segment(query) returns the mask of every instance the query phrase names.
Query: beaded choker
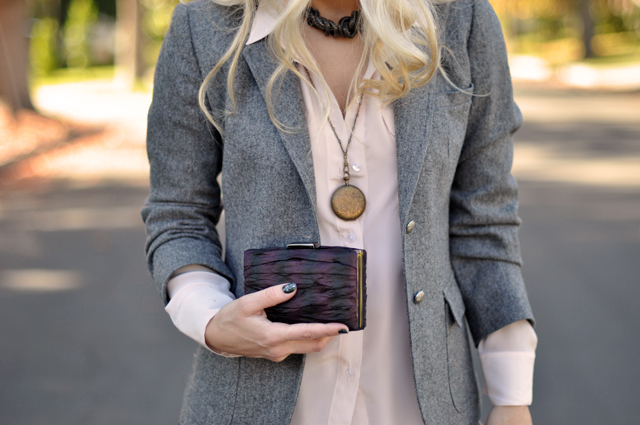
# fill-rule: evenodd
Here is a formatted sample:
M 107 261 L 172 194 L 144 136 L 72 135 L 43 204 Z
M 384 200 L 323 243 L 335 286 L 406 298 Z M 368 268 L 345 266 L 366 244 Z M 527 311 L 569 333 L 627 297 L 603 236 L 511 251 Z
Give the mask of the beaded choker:
M 308 24 L 312 27 L 322 30 L 326 36 L 332 35 L 336 38 L 340 36 L 347 38 L 353 38 L 358 32 L 360 28 L 360 11 L 353 11 L 350 16 L 345 16 L 339 20 L 338 24 L 319 15 L 319 10 L 309 7 L 306 12 L 306 19 Z

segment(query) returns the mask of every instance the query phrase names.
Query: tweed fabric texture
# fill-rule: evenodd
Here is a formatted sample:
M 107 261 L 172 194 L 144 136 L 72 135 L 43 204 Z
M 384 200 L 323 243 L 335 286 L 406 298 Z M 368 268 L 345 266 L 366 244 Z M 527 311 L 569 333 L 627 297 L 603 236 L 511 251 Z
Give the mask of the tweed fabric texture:
M 520 272 L 516 184 L 510 173 L 513 151 L 511 137 L 522 121 L 513 99 L 505 50 L 498 20 L 486 0 L 461 0 L 439 7 L 445 70 L 462 92 L 451 87 L 441 75 L 394 103 L 398 162 L 398 189 L 405 283 L 414 378 L 422 416 L 426 424 L 475 424 L 479 416 L 478 392 L 471 361 L 467 326 L 476 344 L 488 334 L 514 321 L 533 318 Z M 264 99 L 267 81 L 277 65 L 263 41 L 245 47 L 236 72 L 237 111 L 227 116 L 222 112 L 232 108 L 226 89 L 227 65 L 213 80 L 207 92 L 208 107 L 223 124 L 224 138 L 206 121 L 196 102 L 201 82 L 229 46 L 239 17 L 236 9 L 219 6 L 204 0 L 177 6 L 157 64 L 147 138 L 151 175 L 151 192 L 143 212 L 148 234 L 146 248 L 148 265 L 166 303 L 166 282 L 173 271 L 190 264 L 203 264 L 230 280 L 236 297 L 243 294 L 243 251 L 304 241 L 319 242 L 313 165 L 299 81 L 289 72 L 273 105 L 278 118 L 291 132 L 278 130 L 269 118 Z M 198 348 L 187 387 L 180 422 L 184 424 L 289 424 L 304 367 L 304 355 L 293 355 L 280 363 L 248 358 L 225 359 Z M 224 259 L 216 228 L 222 209 L 221 191 L 226 215 L 226 255 Z M 426 293 L 421 304 L 411 302 L 417 291 Z M 404 227 L 413 220 L 415 229 L 407 234 Z M 222 189 L 215 179 L 221 174 Z

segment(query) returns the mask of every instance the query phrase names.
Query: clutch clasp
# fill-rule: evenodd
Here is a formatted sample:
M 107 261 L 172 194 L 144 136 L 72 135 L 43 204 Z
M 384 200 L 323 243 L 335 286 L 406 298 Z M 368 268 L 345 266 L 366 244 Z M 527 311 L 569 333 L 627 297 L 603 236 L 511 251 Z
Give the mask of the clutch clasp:
M 317 242 L 295 242 L 293 243 L 287 244 L 287 249 L 316 249 L 320 247 L 320 244 Z

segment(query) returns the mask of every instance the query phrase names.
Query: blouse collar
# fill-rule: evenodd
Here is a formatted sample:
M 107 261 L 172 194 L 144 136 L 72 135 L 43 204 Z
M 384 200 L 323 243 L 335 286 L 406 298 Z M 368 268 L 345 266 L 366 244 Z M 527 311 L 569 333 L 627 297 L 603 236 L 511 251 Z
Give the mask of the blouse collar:
M 246 45 L 249 45 L 261 40 L 268 36 L 274 29 L 277 21 L 277 13 L 274 9 L 271 1 L 265 0 L 259 2 Z

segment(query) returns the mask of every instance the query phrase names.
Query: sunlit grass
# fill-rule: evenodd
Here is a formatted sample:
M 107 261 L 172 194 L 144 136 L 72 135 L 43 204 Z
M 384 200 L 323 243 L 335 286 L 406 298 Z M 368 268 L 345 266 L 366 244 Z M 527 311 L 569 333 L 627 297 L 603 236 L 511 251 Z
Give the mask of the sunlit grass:
M 114 66 L 97 66 L 99 67 L 76 68 L 63 68 L 55 70 L 46 75 L 34 76 L 31 77 L 31 89 L 36 89 L 45 85 L 53 85 L 77 82 L 100 80 L 110 80 L 114 78 L 115 74 L 115 70 Z
M 608 67 L 629 65 L 636 64 L 640 64 L 640 48 L 639 46 L 638 51 L 630 53 L 616 54 L 586 59 L 583 59 L 582 62 L 586 65 L 596 67 Z
M 44 86 L 93 81 L 110 81 L 114 79 L 116 75 L 115 67 L 111 65 L 109 66 L 99 66 L 83 68 L 63 68 L 55 70 L 46 75 L 32 75 L 30 81 L 30 89 L 33 93 L 39 88 Z M 148 92 L 151 86 L 149 81 L 146 79 L 138 80 L 134 83 L 133 91 L 140 92 Z
M 556 67 L 571 63 L 578 63 L 599 68 L 608 68 L 636 64 L 640 64 L 640 41 L 631 39 L 626 33 L 599 35 L 594 38 L 593 46 L 597 56 L 593 58 L 583 59 L 584 49 L 581 39 L 570 37 L 547 41 L 540 40 L 535 34 L 527 34 L 508 41 L 511 53 L 518 55 L 528 55 L 542 58 L 552 67 Z

